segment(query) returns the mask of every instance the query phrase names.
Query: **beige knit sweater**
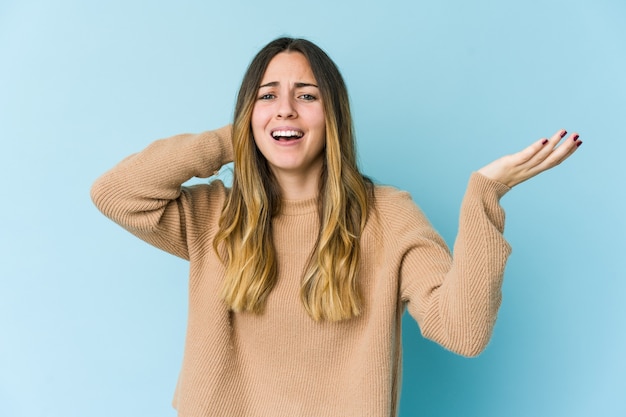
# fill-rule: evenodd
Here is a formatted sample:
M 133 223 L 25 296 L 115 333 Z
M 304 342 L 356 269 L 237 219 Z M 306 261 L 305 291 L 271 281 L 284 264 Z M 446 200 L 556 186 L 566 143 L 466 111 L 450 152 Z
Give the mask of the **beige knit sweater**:
M 401 360 L 401 319 L 405 306 L 417 321 L 424 336 L 461 355 L 478 355 L 489 342 L 501 299 L 502 275 L 510 249 L 502 234 L 505 216 L 498 199 L 509 189 L 476 173 L 472 175 L 462 204 L 459 231 L 452 260 L 448 248 L 407 193 L 388 187 L 375 187 L 376 206 L 363 235 L 359 281 L 364 298 L 364 315 L 339 323 L 315 322 L 306 314 L 299 297 L 301 276 L 320 227 L 314 200 L 284 202 L 282 212 L 273 221 L 274 240 L 279 264 L 277 284 L 268 298 L 265 312 L 261 315 L 230 313 L 219 296 L 224 270 L 211 247 L 226 190 L 220 181 L 188 187 L 180 186 L 192 177 L 208 177 L 233 158 L 229 126 L 211 132 L 183 135 L 155 142 L 144 150 L 124 160 L 94 183 L 91 197 L 103 213 L 140 238 L 190 262 L 188 324 L 183 362 L 173 403 L 181 417 L 230 416 L 261 417 L 389 417 L 397 415 Z

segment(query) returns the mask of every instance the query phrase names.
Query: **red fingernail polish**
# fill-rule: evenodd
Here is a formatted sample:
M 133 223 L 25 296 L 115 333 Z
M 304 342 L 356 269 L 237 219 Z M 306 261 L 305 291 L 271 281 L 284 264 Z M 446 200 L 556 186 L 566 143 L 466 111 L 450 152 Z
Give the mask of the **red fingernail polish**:
M 578 147 L 580 147 L 581 146 L 583 142 L 581 141 L 580 141 L 575 145 Z
M 577 134 L 573 136 L 573 141 L 574 141 L 578 140 L 579 136 L 578 134 Z
M 548 139 L 543 139 L 542 144 L 543 145 L 547 144 L 548 143 Z
M 567 133 L 566 129 L 565 131 L 564 129 L 561 133 L 560 137 L 563 138 Z

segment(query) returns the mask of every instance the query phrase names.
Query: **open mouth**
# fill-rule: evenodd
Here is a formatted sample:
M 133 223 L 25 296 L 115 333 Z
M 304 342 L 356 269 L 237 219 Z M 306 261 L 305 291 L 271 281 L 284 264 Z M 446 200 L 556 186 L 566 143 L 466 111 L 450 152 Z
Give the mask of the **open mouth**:
M 298 139 L 302 138 L 304 134 L 305 133 L 299 130 L 276 130 L 271 133 L 272 137 L 276 140 L 281 141 L 286 141 Z

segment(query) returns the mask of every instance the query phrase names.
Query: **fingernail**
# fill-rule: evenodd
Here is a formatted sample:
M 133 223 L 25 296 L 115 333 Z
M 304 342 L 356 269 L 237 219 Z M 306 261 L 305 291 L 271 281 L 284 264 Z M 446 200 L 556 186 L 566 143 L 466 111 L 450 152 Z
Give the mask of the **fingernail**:
M 567 134 L 567 131 L 566 130 L 562 130 L 561 134 L 560 135 L 561 139 L 562 138 Z
M 581 146 L 583 142 L 581 141 L 580 141 L 575 145 L 578 147 L 580 147 Z
M 548 143 L 548 139 L 543 139 L 542 144 L 543 145 L 547 144 Z
M 578 133 L 577 135 L 576 133 L 573 137 L 573 141 L 577 141 L 579 137 Z

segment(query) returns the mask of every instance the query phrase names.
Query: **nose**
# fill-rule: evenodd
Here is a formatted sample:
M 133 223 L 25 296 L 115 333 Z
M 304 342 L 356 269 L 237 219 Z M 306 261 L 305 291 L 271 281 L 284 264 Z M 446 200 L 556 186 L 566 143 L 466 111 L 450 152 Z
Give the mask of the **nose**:
M 280 119 L 291 119 L 297 117 L 297 113 L 295 109 L 294 103 L 292 101 L 291 97 L 287 96 L 283 96 L 278 100 L 276 117 Z

